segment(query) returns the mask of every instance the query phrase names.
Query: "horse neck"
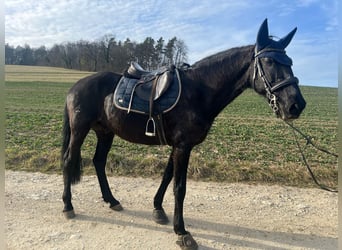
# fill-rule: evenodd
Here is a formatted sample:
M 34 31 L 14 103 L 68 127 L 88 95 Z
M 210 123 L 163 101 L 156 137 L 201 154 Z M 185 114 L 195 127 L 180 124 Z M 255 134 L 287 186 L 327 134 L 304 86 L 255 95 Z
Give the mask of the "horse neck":
M 208 116 L 215 117 L 231 102 L 247 88 L 251 86 L 251 84 L 253 69 L 252 59 L 254 46 L 245 46 L 247 47 L 236 48 L 220 53 L 209 58 L 207 61 L 203 60 L 193 65 L 194 69 L 198 78 L 198 82 L 203 84 L 205 89 L 209 90 L 205 95 L 205 105 Z

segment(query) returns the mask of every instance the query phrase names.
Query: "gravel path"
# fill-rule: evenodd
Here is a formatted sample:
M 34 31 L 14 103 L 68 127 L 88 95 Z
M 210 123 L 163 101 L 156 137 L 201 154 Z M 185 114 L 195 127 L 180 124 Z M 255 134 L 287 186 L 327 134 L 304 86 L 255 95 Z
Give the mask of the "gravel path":
M 112 211 L 102 200 L 96 176 L 84 176 L 80 184 L 73 186 L 72 190 L 76 219 L 66 220 L 62 213 L 63 204 L 61 198 L 63 188 L 62 176 L 20 172 L 5 171 L 5 227 L 8 249 L 157 249 L 180 249 L 175 243 L 177 238 L 173 231 L 171 224 L 162 226 L 154 223 L 151 219 L 153 197 L 161 180 L 137 178 L 117 177 L 109 177 L 113 193 L 125 209 L 121 212 Z M 241 184 L 229 184 L 188 181 L 188 186 L 184 212 L 186 226 L 202 249 L 337 249 L 337 213 L 337 195 L 316 189 L 302 189 L 289 187 Z M 173 196 L 171 187 L 165 197 L 164 208 L 172 222 L 173 204 Z

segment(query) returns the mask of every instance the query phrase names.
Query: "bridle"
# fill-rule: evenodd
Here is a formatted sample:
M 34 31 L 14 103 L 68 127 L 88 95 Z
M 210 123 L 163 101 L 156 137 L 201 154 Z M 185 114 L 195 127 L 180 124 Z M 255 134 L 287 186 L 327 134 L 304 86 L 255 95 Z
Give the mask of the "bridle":
M 278 63 L 290 66 L 292 65 L 292 60 L 286 55 L 285 50 L 281 49 L 271 48 L 265 48 L 257 52 L 257 47 L 256 45 L 254 56 L 254 63 L 253 86 L 255 90 L 255 85 L 256 77 L 257 73 L 262 80 L 266 91 L 266 96 L 268 100 L 270 106 L 275 114 L 279 115 L 279 107 L 277 101 L 277 96 L 273 93 L 279 89 L 285 87 L 289 85 L 297 85 L 299 81 L 297 77 L 291 76 L 280 81 L 272 83 L 267 78 L 261 64 L 260 59 L 262 57 L 266 57 L 271 58 L 277 61 Z M 286 58 L 285 62 L 277 59 L 282 58 L 281 57 Z
M 291 76 L 283 80 L 276 82 L 272 84 L 267 78 L 263 69 L 260 61 L 260 57 L 266 57 L 271 58 L 275 60 L 279 63 L 285 65 L 292 66 L 292 60 L 285 54 L 285 50 L 281 49 L 269 48 L 265 48 L 259 51 L 255 47 L 254 60 L 253 88 L 255 89 L 255 84 L 257 72 L 259 73 L 259 76 L 263 81 L 266 93 L 266 97 L 268 98 L 269 104 L 275 114 L 279 116 L 279 109 L 277 101 L 277 96 L 273 93 L 279 89 L 291 85 L 298 85 L 298 77 Z M 311 176 L 314 181 L 321 189 L 332 192 L 339 192 L 336 190 L 331 188 L 324 185 L 320 184 L 315 176 L 308 163 L 304 154 L 303 150 L 300 145 L 297 136 L 295 132 L 299 133 L 307 141 L 306 145 L 310 144 L 317 149 L 328 154 L 338 157 L 338 155 L 330 152 L 314 144 L 311 137 L 306 135 L 297 128 L 291 123 L 285 121 L 286 124 L 292 128 L 296 143 L 302 157 L 303 161 L 307 168 Z

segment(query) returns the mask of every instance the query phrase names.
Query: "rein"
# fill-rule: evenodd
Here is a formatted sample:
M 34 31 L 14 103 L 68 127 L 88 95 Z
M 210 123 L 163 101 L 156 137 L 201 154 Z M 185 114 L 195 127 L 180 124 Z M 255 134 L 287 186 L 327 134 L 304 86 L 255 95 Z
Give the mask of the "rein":
M 291 123 L 284 121 L 288 126 L 292 128 L 292 132 L 294 136 L 297 146 L 302 157 L 302 159 L 306 166 L 313 180 L 317 186 L 326 191 L 333 192 L 337 193 L 339 191 L 331 188 L 319 183 L 305 157 L 303 150 L 300 145 L 296 132 L 300 134 L 306 141 L 306 145 L 311 145 L 316 149 L 327 154 L 329 154 L 337 158 L 338 156 L 337 154 L 330 152 L 329 151 L 314 144 L 311 137 L 306 135 L 297 128 Z

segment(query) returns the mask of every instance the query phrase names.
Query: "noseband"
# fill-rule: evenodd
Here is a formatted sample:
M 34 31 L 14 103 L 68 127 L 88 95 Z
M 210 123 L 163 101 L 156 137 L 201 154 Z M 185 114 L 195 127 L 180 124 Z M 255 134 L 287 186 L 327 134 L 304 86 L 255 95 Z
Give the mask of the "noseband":
M 291 66 L 293 61 L 285 54 L 285 50 L 282 49 L 266 48 L 259 51 L 255 48 L 254 60 L 254 64 L 253 85 L 255 86 L 256 75 L 258 71 L 259 76 L 263 81 L 266 92 L 266 96 L 269 102 L 269 104 L 275 114 L 278 114 L 279 108 L 277 101 L 277 96 L 273 93 L 277 90 L 286 86 L 295 84 L 297 85 L 299 81 L 297 77 L 291 76 L 283 80 L 277 82 L 271 83 L 267 78 L 261 64 L 260 59 L 262 57 L 266 57 L 271 58 L 281 64 Z

